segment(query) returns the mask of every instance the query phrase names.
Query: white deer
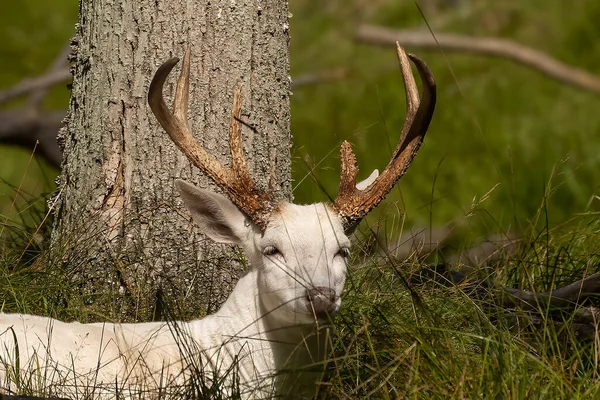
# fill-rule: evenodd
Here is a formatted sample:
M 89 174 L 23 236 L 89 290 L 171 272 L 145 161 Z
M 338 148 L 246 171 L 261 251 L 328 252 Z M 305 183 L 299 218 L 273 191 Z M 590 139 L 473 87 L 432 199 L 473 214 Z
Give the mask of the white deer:
M 356 183 L 358 169 L 350 144 L 344 141 L 341 148 L 341 180 L 338 197 L 330 204 L 298 205 L 274 200 L 271 193 L 260 191 L 250 177 L 242 151 L 240 127 L 241 87 L 235 92 L 229 139 L 232 161 L 230 168 L 224 167 L 195 141 L 188 127 L 187 116 L 190 55 L 186 52 L 174 99 L 174 113 L 167 108 L 162 94 L 164 82 L 178 60 L 171 59 L 158 68 L 149 89 L 149 104 L 161 125 L 186 156 L 218 185 L 228 197 L 198 188 L 177 179 L 176 184 L 193 219 L 207 236 L 216 242 L 239 245 L 252 265 L 216 314 L 189 322 L 116 324 L 106 323 L 81 324 L 77 322 L 65 323 L 51 318 L 19 314 L 0 314 L 0 391 L 11 391 L 24 382 L 42 387 L 53 385 L 52 393 L 74 396 L 89 395 L 98 398 L 129 397 L 146 398 L 169 393 L 169 385 L 195 379 L 209 387 L 217 382 L 228 396 L 238 391 L 242 398 L 307 397 L 313 395 L 327 356 L 328 331 L 322 329 L 339 309 L 346 278 L 350 241 L 348 237 L 363 217 L 381 201 L 407 169 L 423 140 L 435 107 L 435 80 L 426 64 L 397 45 L 397 54 L 406 89 L 407 115 L 400 139 L 391 160 L 380 176 L 376 170 L 366 181 Z M 408 58 L 416 65 L 424 85 L 421 102 Z M 162 388 L 162 393 L 134 395 L 134 387 Z

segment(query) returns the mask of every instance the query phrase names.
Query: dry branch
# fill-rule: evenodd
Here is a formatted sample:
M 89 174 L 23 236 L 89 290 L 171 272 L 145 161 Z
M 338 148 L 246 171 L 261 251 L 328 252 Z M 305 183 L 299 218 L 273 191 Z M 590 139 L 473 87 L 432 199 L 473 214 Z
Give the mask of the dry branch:
M 66 78 L 58 83 L 63 83 L 61 82 L 71 81 L 71 72 L 69 71 L 68 78 L 65 72 L 65 68 L 68 68 L 68 57 L 71 51 L 70 45 L 65 45 L 51 64 L 50 67 L 46 73 L 47 82 L 50 82 L 50 77 L 57 79 L 61 77 Z M 49 90 L 54 84 L 48 84 L 46 85 L 41 85 L 36 88 L 34 87 L 29 95 L 27 106 L 40 109 L 42 102 Z
M 548 292 L 536 293 L 510 288 L 504 288 L 505 293 L 509 295 L 504 298 L 504 306 L 511 307 L 517 307 L 528 310 L 547 309 L 575 309 L 590 297 L 600 296 L 600 273 L 596 273 L 586 278 L 569 285 Z M 580 313 L 578 316 L 591 323 L 590 319 L 595 320 L 595 313 L 588 314 Z
M 421 285 L 431 282 L 446 287 L 460 285 L 463 292 L 471 298 L 481 301 L 489 302 L 509 311 L 510 321 L 519 326 L 528 326 L 542 329 L 549 323 L 560 328 L 569 328 L 584 338 L 593 338 L 600 320 L 600 310 L 590 304 L 589 299 L 595 297 L 600 297 L 600 273 L 595 273 L 577 282 L 546 292 L 538 293 L 507 287 L 497 287 L 484 279 L 471 279 L 462 272 L 449 270 L 445 264 L 423 267 L 408 280 L 411 285 Z
M 56 134 L 62 125 L 62 121 L 65 115 L 64 111 L 47 112 L 39 113 L 35 110 L 31 108 L 22 108 L 18 109 L 5 111 L 0 112 L 0 142 L 3 143 L 17 145 L 30 150 L 34 148 L 36 141 L 39 141 L 38 150 L 39 154 L 55 167 L 60 168 L 62 154 L 56 140 Z
M 300 75 L 292 79 L 291 88 L 296 89 L 302 87 L 315 85 L 343 79 L 347 77 L 349 73 L 349 69 L 340 67 L 328 70 L 319 71 L 314 73 L 308 73 Z
M 390 257 L 401 262 L 412 257 L 422 260 L 426 259 L 434 253 L 442 254 L 445 261 L 449 264 L 467 267 L 480 267 L 486 264 L 494 263 L 516 253 L 521 242 L 521 236 L 516 232 L 497 233 L 488 236 L 482 241 L 465 251 L 457 251 L 449 244 L 456 239 L 455 225 L 449 224 L 444 226 L 432 228 L 414 227 L 396 238 L 390 239 L 384 234 L 376 239 L 378 254 L 383 257 Z
M 0 104 L 27 94 L 34 91 L 51 87 L 57 84 L 70 81 L 72 77 L 68 67 L 63 68 L 51 71 L 41 76 L 33 78 L 26 78 L 14 86 L 6 90 L 0 91 Z
M 27 102 L 23 107 L 17 109 L 0 111 L 0 142 L 17 145 L 32 150 L 38 141 L 38 153 L 43 157 L 54 167 L 60 168 L 62 153 L 57 143 L 56 135 L 62 124 L 66 111 L 52 111 L 48 112 L 42 111 L 42 103 L 50 88 L 59 83 L 70 81 L 72 77 L 68 67 L 67 58 L 71 47 L 67 45 L 63 47 L 52 63 L 45 74 L 36 78 L 25 79 L 11 88 L 0 92 L 0 104 L 23 95 L 29 95 Z
M 393 46 L 396 41 L 400 42 L 403 46 L 429 50 L 441 50 L 451 52 L 467 53 L 504 58 L 521 64 L 546 75 L 563 83 L 596 93 L 600 93 L 600 77 L 578 68 L 559 61 L 540 51 L 509 40 L 487 37 L 474 37 L 445 33 L 436 33 L 434 38 L 429 31 L 405 30 L 396 30 L 378 26 L 362 25 L 356 32 L 356 38 L 359 42 L 387 46 Z

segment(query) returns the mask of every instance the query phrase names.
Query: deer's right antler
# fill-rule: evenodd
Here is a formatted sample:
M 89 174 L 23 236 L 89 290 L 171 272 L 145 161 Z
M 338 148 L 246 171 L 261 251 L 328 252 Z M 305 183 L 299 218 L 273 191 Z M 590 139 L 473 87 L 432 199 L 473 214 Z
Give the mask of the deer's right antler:
M 240 117 L 241 113 L 241 84 L 237 87 L 234 93 L 233 108 L 229 131 L 229 143 L 232 160 L 231 168 L 225 167 L 211 155 L 195 140 L 188 127 L 188 107 L 190 63 L 190 48 L 186 51 L 174 98 L 173 113 L 168 109 L 163 97 L 163 88 L 165 80 L 179 59 L 173 58 L 167 61 L 160 66 L 155 74 L 149 87 L 148 102 L 155 116 L 172 140 L 183 152 L 191 162 L 213 180 L 225 193 L 234 204 L 242 211 L 257 225 L 264 230 L 270 214 L 276 206 L 271 193 L 259 190 L 250 176 L 242 148 Z
M 341 145 L 341 173 L 339 191 L 333 205 L 338 211 L 346 231 L 352 231 L 363 217 L 380 203 L 406 171 L 420 147 L 433 115 L 436 99 L 436 85 L 433 75 L 425 62 L 413 55 L 407 55 L 403 48 L 396 42 L 398 60 L 405 86 L 407 109 L 405 120 L 399 142 L 388 164 L 380 175 L 375 178 L 366 188 L 357 188 L 356 181 L 358 170 L 356 159 L 350 144 L 346 141 Z M 418 90 L 411 69 L 409 58 L 416 66 L 422 81 L 423 89 L 422 99 L 420 101 Z

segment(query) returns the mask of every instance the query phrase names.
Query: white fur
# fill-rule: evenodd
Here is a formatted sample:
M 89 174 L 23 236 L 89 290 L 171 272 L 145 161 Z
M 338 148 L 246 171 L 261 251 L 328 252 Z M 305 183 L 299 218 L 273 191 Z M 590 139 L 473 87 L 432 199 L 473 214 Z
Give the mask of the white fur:
M 52 393 L 73 396 L 92 391 L 87 386 L 97 388 L 93 393 L 96 398 L 114 398 L 116 391 L 123 390 L 124 397 L 131 397 L 135 385 L 147 388 L 172 387 L 198 375 L 197 369 L 201 369 L 207 384 L 224 376 L 226 389 L 237 383 L 232 377 L 237 376 L 242 398 L 267 398 L 278 396 L 308 397 L 315 393 L 315 381 L 320 378 L 329 343 L 325 320 L 316 318 L 306 294 L 307 288 L 326 287 L 336 292 L 335 309 L 339 309 L 347 271 L 345 258 L 350 243 L 335 212 L 325 204 L 302 205 L 284 203 L 271 215 L 266 231 L 260 232 L 227 198 L 178 181 L 178 186 L 194 219 L 208 236 L 219 243 L 230 243 L 240 245 L 252 266 L 240 280 L 229 297 L 218 312 L 203 319 L 188 322 L 120 324 L 96 323 L 92 324 L 66 323 L 44 317 L 19 314 L 0 314 L 0 389 L 15 388 L 15 370 L 21 380 L 30 380 L 30 386 L 39 387 L 55 384 L 58 388 Z M 278 248 L 278 254 L 264 255 L 265 250 L 272 252 L 272 247 Z

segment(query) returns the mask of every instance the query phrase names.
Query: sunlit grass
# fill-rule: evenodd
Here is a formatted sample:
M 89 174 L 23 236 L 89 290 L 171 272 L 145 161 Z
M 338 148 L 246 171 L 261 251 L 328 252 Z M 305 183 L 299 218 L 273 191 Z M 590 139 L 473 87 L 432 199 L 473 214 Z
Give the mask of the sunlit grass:
M 410 283 L 412 275 L 423 267 L 423 256 L 396 259 L 378 250 L 373 242 L 376 226 L 363 227 L 356 238 L 355 254 L 346 288 L 342 311 L 336 320 L 331 341 L 333 348 L 318 394 L 318 398 L 427 398 L 436 399 L 457 398 L 593 398 L 600 395 L 598 380 L 598 340 L 585 340 L 572 331 L 559 327 L 543 312 L 539 317 L 541 322 L 535 329 L 519 330 L 514 329 L 514 311 L 499 308 L 489 297 L 478 298 L 469 295 L 469 281 L 456 287 Z M 594 214 L 586 213 L 572 218 L 567 224 L 538 228 L 539 224 L 530 224 L 528 230 L 524 230 L 518 250 L 484 266 L 453 264 L 449 268 L 472 272 L 472 281 L 483 278 L 495 285 L 540 292 L 570 283 L 598 271 L 600 262 L 600 224 Z M 96 321 L 111 317 L 80 293 L 67 264 L 61 263 L 60 255 L 49 252 L 47 246 L 34 244 L 28 257 L 23 257 L 23 249 L 30 245 L 33 232 L 45 232 L 40 226 L 45 210 L 26 209 L 38 215 L 23 220 L 39 222 L 29 225 L 12 223 L 11 229 L 3 231 L 0 265 L 0 300 L 4 311 L 50 315 L 66 320 Z M 174 393 L 198 396 L 202 393 L 222 393 L 218 387 L 200 388 L 199 381 L 188 387 L 163 389 L 165 398 Z M 484 212 L 485 198 L 480 198 L 465 215 L 471 218 Z M 451 251 L 466 251 L 467 244 L 456 244 Z M 539 216 L 531 216 L 542 219 L 546 210 L 540 200 Z M 22 393 L 37 393 L 24 383 Z
M 518 232 L 523 238 L 516 253 L 478 271 L 474 266 L 450 265 L 455 269 L 468 268 L 496 284 L 536 291 L 549 290 L 597 272 L 600 260 L 598 210 L 600 127 L 598 96 L 567 87 L 507 61 L 431 53 L 420 54 L 430 65 L 438 81 L 439 99 L 434 120 L 417 159 L 385 204 L 363 225 L 379 235 L 375 239 L 368 229 L 358 245 L 341 312 L 335 324 L 332 357 L 318 395 L 322 398 L 461 398 L 556 398 L 583 399 L 600 397 L 598 378 L 598 340 L 587 342 L 570 332 L 562 332 L 544 317 L 542 327 L 534 332 L 511 332 L 511 314 L 485 301 L 470 298 L 461 287 L 407 286 L 411 274 L 423 267 L 423 259 L 395 260 L 375 252 L 373 242 L 392 240 L 415 224 L 432 228 L 449 223 L 453 233 L 452 252 L 460 253 L 490 233 Z M 411 2 L 380 2 L 362 14 L 359 2 L 332 2 L 317 12 L 312 1 L 292 2 L 292 75 L 346 66 L 352 72 L 344 80 L 296 90 L 292 100 L 292 132 L 294 136 L 294 175 L 299 185 L 294 195 L 300 203 L 328 198 L 306 178 L 309 167 L 330 196 L 336 194 L 339 174 L 337 147 L 344 138 L 354 143 L 363 176 L 386 164 L 404 119 L 403 90 L 393 51 L 352 43 L 353 26 L 364 21 L 396 28 L 423 27 L 423 18 Z M 50 253 L 46 199 L 40 196 L 53 190 L 53 173 L 33 162 L 26 174 L 30 152 L 0 146 L 0 303 L 4 312 L 24 312 L 86 322 L 119 317 L 97 306 L 96 300 L 80 295 L 72 266 L 57 253 Z M 599 74 L 600 46 L 598 24 L 600 9 L 595 2 L 568 3 L 556 1 L 508 2 L 487 1 L 468 10 L 452 7 L 425 16 L 435 29 L 479 35 L 494 35 L 514 39 Z M 29 74 L 39 74 L 61 47 L 36 45 L 17 66 Z M 61 19 L 51 19 L 66 41 L 73 29 Z M 67 108 L 67 93 L 56 93 L 48 105 Z M 13 70 L 0 81 L 4 85 L 16 83 L 19 78 Z M 442 250 L 432 253 L 427 261 L 444 261 Z M 28 41 L 22 38 L 16 44 L 27 47 Z M 3 71 L 12 68 L 6 57 Z M 9 34 L 24 35 L 16 27 Z M 40 20 L 36 10 L 32 20 Z
M 329 364 L 329 376 L 322 388 L 324 398 L 515 398 L 591 398 L 600 395 L 597 364 L 598 341 L 586 341 L 571 331 L 556 327 L 553 322 L 542 315 L 542 326 L 532 331 L 513 331 L 510 311 L 504 310 L 487 301 L 470 298 L 460 287 L 406 286 L 411 274 L 423 266 L 416 261 L 399 262 L 392 259 L 367 257 L 354 266 L 346 293 L 343 311 L 336 325 L 337 340 L 333 357 Z M 600 226 L 594 218 L 581 218 L 576 228 L 554 229 L 547 235 L 533 236 L 524 241 L 517 254 L 493 266 L 489 278 L 497 284 L 537 291 L 542 291 L 580 279 L 598 270 Z

